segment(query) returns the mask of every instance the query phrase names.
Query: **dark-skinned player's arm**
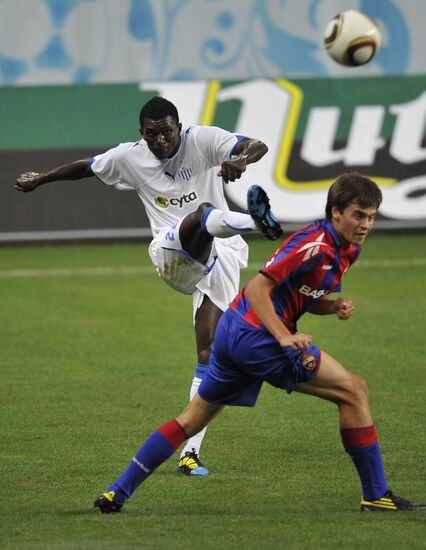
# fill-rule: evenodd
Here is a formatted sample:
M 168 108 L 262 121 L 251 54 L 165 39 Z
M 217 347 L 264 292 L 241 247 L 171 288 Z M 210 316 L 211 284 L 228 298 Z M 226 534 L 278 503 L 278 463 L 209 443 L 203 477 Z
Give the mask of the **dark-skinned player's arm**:
M 312 336 L 301 333 L 293 334 L 287 328 L 281 321 L 277 315 L 271 297 L 271 293 L 277 284 L 269 277 L 261 273 L 259 273 L 249 282 L 245 290 L 245 294 L 258 318 L 271 334 L 274 336 L 281 346 L 286 347 L 291 347 L 297 350 L 303 350 L 308 348 L 312 340 Z
M 232 182 L 240 178 L 243 173 L 245 172 L 247 165 L 258 161 L 267 153 L 268 148 L 264 143 L 257 139 L 247 138 L 239 142 L 234 149 L 234 157 L 231 159 L 223 162 L 217 175 L 223 178 L 225 183 Z
M 26 192 L 30 192 L 32 191 L 41 185 L 51 182 L 67 180 L 77 180 L 88 177 L 95 176 L 91 169 L 91 159 L 88 158 L 75 161 L 58 167 L 48 171 L 39 173 L 32 171 L 28 171 L 21 174 L 17 179 L 14 188 L 19 191 Z

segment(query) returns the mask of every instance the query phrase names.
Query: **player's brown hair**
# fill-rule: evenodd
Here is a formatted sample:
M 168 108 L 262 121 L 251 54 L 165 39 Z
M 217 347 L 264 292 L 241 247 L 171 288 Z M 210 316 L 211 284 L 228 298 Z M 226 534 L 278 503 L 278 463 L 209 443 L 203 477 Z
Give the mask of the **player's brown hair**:
M 329 188 L 326 206 L 326 218 L 331 220 L 332 214 L 332 208 L 335 207 L 341 212 L 352 203 L 358 203 L 361 208 L 369 208 L 374 207 L 378 209 L 382 201 L 382 194 L 380 189 L 376 183 L 366 176 L 357 172 L 349 172 L 340 175 Z

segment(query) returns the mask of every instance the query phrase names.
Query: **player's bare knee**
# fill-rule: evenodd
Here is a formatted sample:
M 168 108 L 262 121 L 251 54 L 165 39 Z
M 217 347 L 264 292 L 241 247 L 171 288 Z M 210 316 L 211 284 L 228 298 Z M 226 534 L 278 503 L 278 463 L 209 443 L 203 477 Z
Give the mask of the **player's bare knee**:
M 197 354 L 198 362 L 199 363 L 203 365 L 208 365 L 210 356 L 212 349 L 212 344 L 211 344 L 205 348 L 201 349 L 203 350 L 198 350 Z
M 362 401 L 368 402 L 368 385 L 365 379 L 357 377 L 358 379 L 358 392 L 359 396 Z
M 198 212 L 199 210 L 202 214 L 206 209 L 214 207 L 211 203 L 205 202 L 203 203 L 201 203 L 197 209 Z
M 182 231 L 184 234 L 186 230 L 190 230 L 193 235 L 194 228 L 201 223 L 202 216 L 205 211 L 209 208 L 213 207 L 213 205 L 209 203 L 205 202 L 200 204 L 196 210 L 185 216 L 182 223 L 181 228 L 181 239 L 182 237 Z
M 196 211 L 194 211 L 193 215 L 199 219 L 200 220 L 201 220 L 203 213 L 208 209 L 213 207 L 214 206 L 210 203 L 204 202 L 206 203 L 201 203 L 198 207 Z
M 197 355 L 198 363 L 201 363 L 203 365 L 208 365 L 213 346 L 214 336 L 214 332 L 216 324 L 209 323 L 212 326 L 203 325 L 204 329 L 201 336 L 197 342 Z
M 368 403 L 368 386 L 366 380 L 356 375 L 351 374 L 350 395 L 350 401 L 355 405 L 363 407 Z

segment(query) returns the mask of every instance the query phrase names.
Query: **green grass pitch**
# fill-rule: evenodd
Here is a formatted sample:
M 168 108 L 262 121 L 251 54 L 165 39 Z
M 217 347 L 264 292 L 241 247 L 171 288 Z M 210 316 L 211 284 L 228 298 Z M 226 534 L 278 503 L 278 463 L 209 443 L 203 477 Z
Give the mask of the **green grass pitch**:
M 356 472 L 341 446 L 334 405 L 303 395 L 290 395 L 265 385 L 255 409 L 228 408 L 209 428 L 201 457 L 212 473 L 207 478 L 191 479 L 175 474 L 176 456 L 169 460 L 137 491 L 121 515 L 102 516 L 92 508 L 93 499 L 119 474 L 151 431 L 178 413 L 186 403 L 195 362 L 191 299 L 169 289 L 151 269 L 145 243 L 12 247 L 0 248 L 1 321 L 0 344 L 1 386 L 1 504 L 0 547 L 10 549 L 280 549 L 425 548 L 426 513 L 366 514 L 359 513 L 360 488 Z M 314 341 L 351 370 L 367 378 L 389 483 L 397 494 L 417 501 L 426 501 L 425 359 L 426 265 L 426 235 L 377 235 L 367 239 L 360 262 L 345 277 L 342 295 L 355 299 L 356 313 L 349 322 L 306 315 L 299 328 L 314 335 Z M 244 283 L 275 248 L 274 243 L 252 239 L 250 268 L 241 274 Z

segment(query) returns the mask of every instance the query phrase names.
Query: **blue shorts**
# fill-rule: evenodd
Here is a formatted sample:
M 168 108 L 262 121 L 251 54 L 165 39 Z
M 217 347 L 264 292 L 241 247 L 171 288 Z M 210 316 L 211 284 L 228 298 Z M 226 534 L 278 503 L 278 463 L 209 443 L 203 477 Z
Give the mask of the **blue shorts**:
M 244 406 L 255 406 L 262 385 L 264 380 L 275 387 L 284 389 L 290 394 L 298 384 L 309 380 L 316 375 L 320 367 L 321 353 L 319 349 L 313 345 L 303 352 L 297 351 L 289 347 L 282 347 L 273 336 L 255 328 L 243 321 L 239 315 L 229 309 L 221 317 L 216 330 L 214 344 L 208 368 L 203 377 L 198 393 L 205 400 L 211 403 Z

